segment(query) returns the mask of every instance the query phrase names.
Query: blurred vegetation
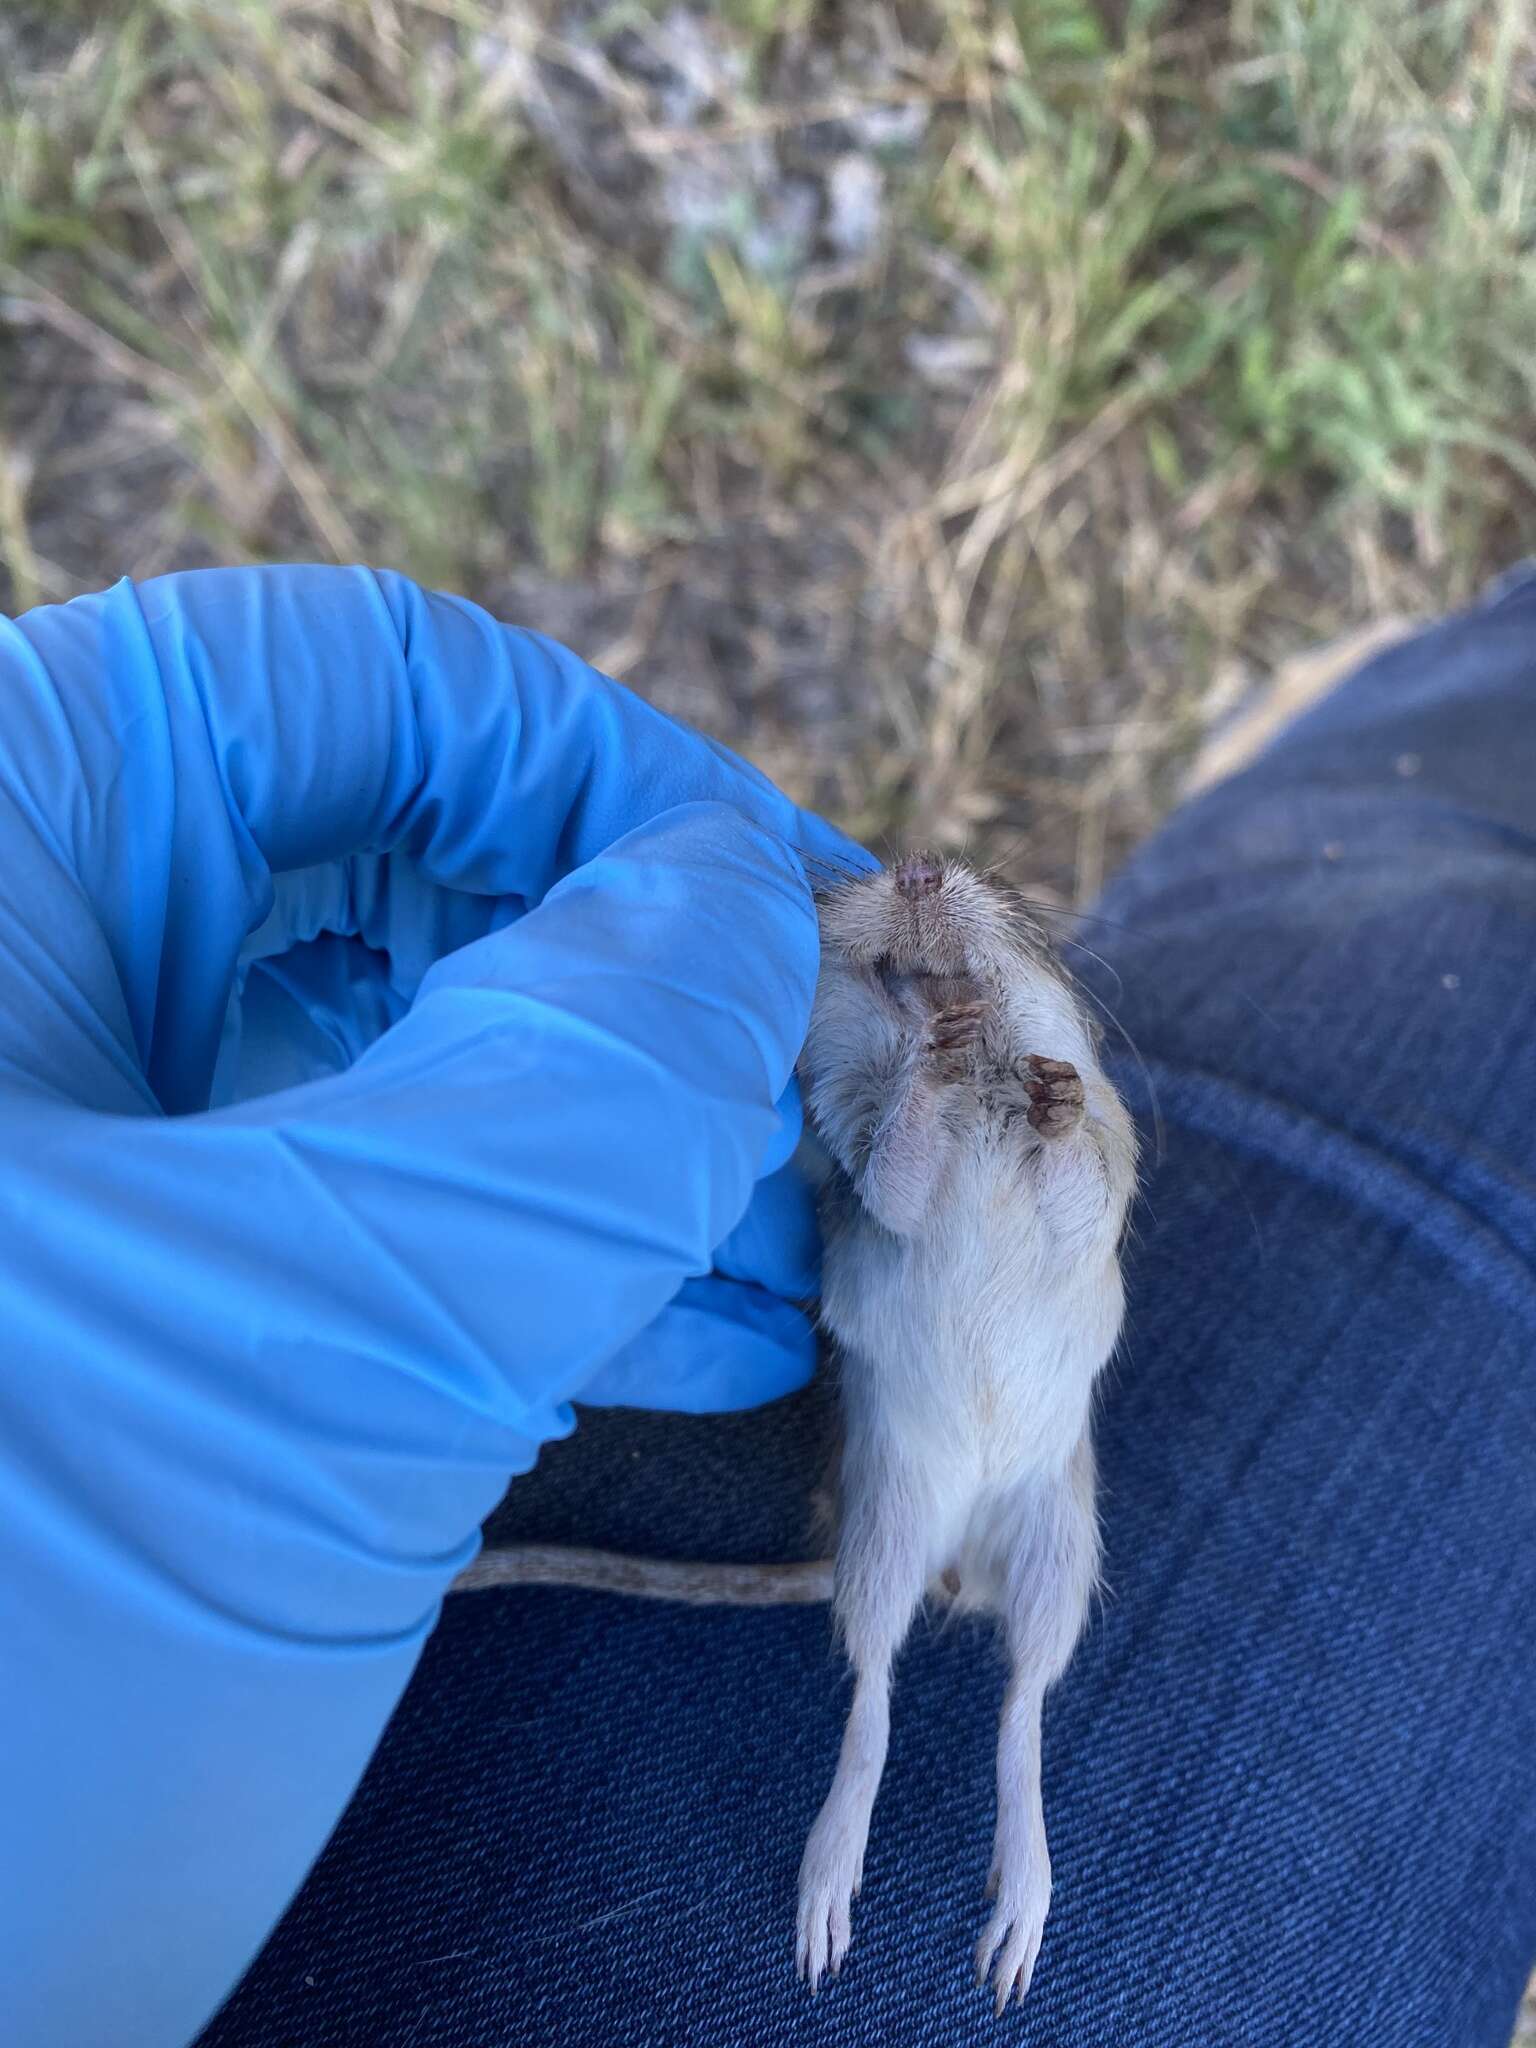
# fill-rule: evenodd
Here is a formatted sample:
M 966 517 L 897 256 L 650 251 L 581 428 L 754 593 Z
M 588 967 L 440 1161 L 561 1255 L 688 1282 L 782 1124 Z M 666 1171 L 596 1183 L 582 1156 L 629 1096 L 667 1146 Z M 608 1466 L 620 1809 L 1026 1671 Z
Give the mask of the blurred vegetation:
M 142 0 L 136 3 L 0 8 L 0 599 L 13 608 L 183 563 L 305 557 L 384 562 L 550 629 L 863 831 L 1010 851 L 1035 885 L 1081 898 L 1170 800 L 1180 764 L 1208 725 L 1287 652 L 1380 614 L 1445 606 L 1536 543 L 1536 23 L 1522 0 L 870 0 L 724 0 L 716 8 L 443 0 Z

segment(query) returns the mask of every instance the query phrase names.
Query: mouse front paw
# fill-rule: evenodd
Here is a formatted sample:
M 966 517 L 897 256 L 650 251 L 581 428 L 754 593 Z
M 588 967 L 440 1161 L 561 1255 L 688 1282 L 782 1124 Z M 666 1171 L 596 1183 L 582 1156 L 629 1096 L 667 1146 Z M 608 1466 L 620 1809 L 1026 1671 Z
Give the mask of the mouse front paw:
M 1081 1123 L 1085 1109 L 1083 1082 L 1076 1068 L 1069 1063 L 1034 1054 L 1027 1057 L 1019 1074 L 1030 1102 L 1028 1120 L 1039 1135 L 1047 1139 L 1060 1139 L 1070 1135 Z
M 974 982 L 951 981 L 946 984 L 945 1000 L 932 1011 L 926 1048 L 930 1068 L 943 1080 L 961 1080 L 971 1069 L 974 1051 L 981 1039 L 988 1006 Z

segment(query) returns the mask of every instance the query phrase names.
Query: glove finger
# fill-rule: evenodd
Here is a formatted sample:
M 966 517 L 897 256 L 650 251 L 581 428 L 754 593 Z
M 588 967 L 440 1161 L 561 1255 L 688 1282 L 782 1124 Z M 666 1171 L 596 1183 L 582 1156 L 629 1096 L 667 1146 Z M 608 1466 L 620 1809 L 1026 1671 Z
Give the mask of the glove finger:
M 816 927 L 804 885 L 783 848 L 724 807 L 698 804 L 641 829 L 559 887 L 536 912 L 433 968 L 412 1011 L 340 1075 L 196 1118 L 98 1118 L 39 1099 L 17 1105 L 9 1232 L 0 1248 L 12 1355 L 53 1359 L 47 1414 L 70 1424 L 48 1450 L 58 1467 L 50 1492 L 89 1504 L 102 1529 L 180 1587 L 211 1587 L 220 1609 L 322 1637 L 338 1616 L 386 1631 L 420 1614 L 421 1578 L 399 1560 L 450 1559 L 535 1443 L 570 1426 L 567 1404 L 673 1300 L 738 1226 L 781 1122 L 776 1111 L 805 1028 L 816 967 Z M 784 1388 L 783 1346 L 738 1350 L 729 1398 L 770 1397 Z M 32 1383 L 0 1375 L 0 1433 L 24 1442 L 39 1427 Z
M 764 1175 L 774 1173 L 794 1155 L 803 1134 L 803 1105 L 797 1077 L 792 1074 L 777 1103 L 779 1125 L 761 1166 Z
M 240 975 L 229 1008 L 210 1096 L 211 1107 L 253 1098 L 341 1072 L 405 1014 L 409 1003 L 391 979 L 388 959 L 355 939 L 326 934 L 295 945 L 276 957 L 253 959 Z
M 645 1331 L 606 1362 L 583 1386 L 579 1398 L 584 1405 L 640 1407 L 687 1413 L 729 1411 L 758 1405 L 804 1386 L 814 1370 L 817 1340 L 805 1315 L 763 1288 L 711 1275 L 689 1281 Z
M 758 1182 L 745 1215 L 715 1253 L 714 1264 L 719 1274 L 764 1288 L 789 1302 L 813 1300 L 820 1288 L 821 1245 L 815 1198 L 797 1163 L 790 1162 Z
M 101 1107 L 190 1111 L 206 1106 L 232 979 L 245 937 L 272 912 L 275 875 L 319 868 L 316 892 L 342 897 L 334 930 L 357 930 L 347 882 L 322 871 L 363 853 L 404 853 L 422 885 L 394 925 L 402 951 L 430 952 L 441 910 L 428 889 L 527 905 L 643 820 L 693 801 L 726 803 L 784 842 L 838 863 L 868 858 L 800 810 L 742 759 L 674 723 L 555 643 L 499 624 L 476 606 L 367 569 L 296 568 L 185 572 L 0 621 L 0 685 L 8 709 L 0 788 L 0 983 L 0 1065 Z M 409 945 L 412 922 L 432 939 Z
M 437 959 L 466 946 L 513 921 L 527 907 L 519 898 L 470 894 L 429 880 L 411 855 L 403 851 L 390 854 L 360 854 L 274 875 L 271 910 L 240 947 L 241 965 L 285 954 L 295 946 L 332 934 L 358 939 L 386 963 L 391 981 L 403 998 L 412 999 L 427 971 Z

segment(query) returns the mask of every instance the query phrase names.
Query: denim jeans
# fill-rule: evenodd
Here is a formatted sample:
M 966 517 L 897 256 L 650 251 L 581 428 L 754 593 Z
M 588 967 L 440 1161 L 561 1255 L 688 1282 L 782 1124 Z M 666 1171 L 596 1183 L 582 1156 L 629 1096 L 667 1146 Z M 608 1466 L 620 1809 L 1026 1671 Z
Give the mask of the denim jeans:
M 923 2048 L 992 2041 L 1043 2048 L 1506 2048 L 1536 1931 L 1536 568 L 1510 576 L 1479 605 L 1373 660 L 1244 773 L 1181 810 L 1111 887 L 1079 968 L 1138 1049 L 1109 1033 L 1113 1069 L 1142 1122 L 1147 1171 L 1129 1263 L 1130 1316 L 1098 1424 L 1108 1582 L 1087 1634 L 1046 1710 L 1044 1795 L 1056 1886 L 1030 1999 L 998 2021 L 970 1968 L 990 1847 L 1001 1653 L 983 1626 L 919 1622 L 897 1668 L 891 1749 L 845 1970 L 812 2001 L 792 1970 L 795 1876 L 804 1839 L 830 1779 L 849 1688 L 823 1610 L 707 1611 L 545 1590 L 454 1597 L 332 1844 L 251 1972 L 202 2039 L 219 2048 Z M 493 1532 L 737 1559 L 808 1554 L 804 1508 L 827 1398 L 819 1388 L 753 1416 L 707 1420 L 595 1413 L 510 1494 Z

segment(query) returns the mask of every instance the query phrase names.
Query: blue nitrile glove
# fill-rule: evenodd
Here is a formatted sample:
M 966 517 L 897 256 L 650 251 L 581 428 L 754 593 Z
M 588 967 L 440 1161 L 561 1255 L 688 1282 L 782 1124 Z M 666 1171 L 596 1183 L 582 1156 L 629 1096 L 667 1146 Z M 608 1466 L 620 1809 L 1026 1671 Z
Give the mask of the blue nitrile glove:
M 786 1162 L 799 1123 L 791 1076 L 816 972 L 816 925 L 795 845 L 858 857 L 732 755 L 679 728 L 557 646 L 393 575 L 309 568 L 188 573 L 0 621 L 0 2032 L 9 2048 L 180 2048 L 232 1985 L 299 1883 L 350 1794 L 488 1509 L 583 1398 L 695 1409 L 753 1404 L 801 1384 L 812 1366 L 809 1331 L 788 1300 L 814 1287 L 814 1224 Z

